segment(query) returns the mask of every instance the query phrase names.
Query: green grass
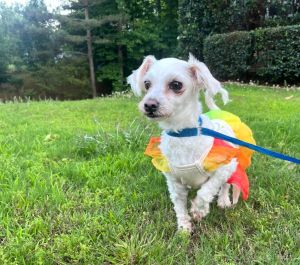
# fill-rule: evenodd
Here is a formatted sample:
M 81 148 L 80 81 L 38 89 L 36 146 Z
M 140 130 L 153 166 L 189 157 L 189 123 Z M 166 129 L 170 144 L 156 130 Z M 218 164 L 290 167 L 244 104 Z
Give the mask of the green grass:
M 191 237 L 176 233 L 176 221 L 163 176 L 151 166 L 149 159 L 142 154 L 150 136 L 160 133 L 155 124 L 149 124 L 137 111 L 137 99 L 124 97 L 70 102 L 58 102 L 54 101 L 4 104 L 0 105 L 0 260 L 0 264 L 300 264 L 300 167 L 286 162 L 255 154 L 249 174 L 251 184 L 250 197 L 246 202 L 240 202 L 234 209 L 222 210 L 213 203 L 211 212 L 201 223 L 196 224 L 195 231 Z M 289 155 L 300 157 L 300 92 L 257 88 L 252 86 L 227 85 L 232 100 L 224 109 L 239 115 L 252 129 L 258 144 Z

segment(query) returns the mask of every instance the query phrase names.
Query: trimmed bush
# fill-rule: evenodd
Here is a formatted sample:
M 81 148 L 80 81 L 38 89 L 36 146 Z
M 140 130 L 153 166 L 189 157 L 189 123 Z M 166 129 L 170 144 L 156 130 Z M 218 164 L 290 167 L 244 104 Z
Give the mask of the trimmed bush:
M 255 58 L 256 65 L 253 66 L 259 79 L 263 81 L 269 81 L 273 83 L 281 83 L 285 82 L 290 83 L 300 83 L 300 25 L 296 26 L 278 27 L 274 28 L 257 30 L 252 33 L 255 39 Z
M 227 34 L 219 34 L 213 35 L 205 39 L 204 46 L 204 60 L 216 77 L 222 80 L 229 80 L 238 79 L 246 81 L 250 79 L 266 82 L 282 84 L 286 83 L 293 84 L 300 84 L 300 25 L 295 26 L 279 27 L 262 29 L 246 32 L 235 32 Z
M 251 58 L 253 57 L 253 46 L 251 34 L 247 32 L 238 31 L 227 34 L 219 34 L 213 35 L 205 39 L 203 52 L 204 54 L 204 59 L 208 66 L 217 78 L 222 80 L 233 79 L 238 79 L 242 75 L 244 75 L 248 72 Z

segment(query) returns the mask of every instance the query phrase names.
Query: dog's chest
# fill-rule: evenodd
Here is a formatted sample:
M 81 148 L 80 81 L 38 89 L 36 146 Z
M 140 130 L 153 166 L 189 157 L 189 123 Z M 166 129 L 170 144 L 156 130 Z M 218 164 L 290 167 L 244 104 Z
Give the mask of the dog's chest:
M 191 137 L 185 138 L 179 138 L 171 137 L 164 135 L 162 139 L 160 147 L 162 152 L 166 157 L 168 161 L 171 171 L 169 174 L 183 184 L 192 187 L 199 187 L 203 183 L 209 178 L 209 174 L 203 170 L 202 165 L 205 158 L 211 149 L 213 142 L 213 138 L 204 136 Z
M 189 164 L 193 163 L 198 160 L 211 149 L 213 142 L 213 138 L 201 135 L 202 136 L 190 137 L 182 137 L 184 138 L 171 137 L 167 135 L 162 135 L 160 147 L 161 150 L 168 160 L 169 164 L 176 166 L 180 166 Z

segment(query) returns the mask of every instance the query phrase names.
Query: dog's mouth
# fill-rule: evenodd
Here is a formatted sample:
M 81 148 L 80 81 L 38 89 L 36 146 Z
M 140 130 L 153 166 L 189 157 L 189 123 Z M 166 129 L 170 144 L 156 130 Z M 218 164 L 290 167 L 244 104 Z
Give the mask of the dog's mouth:
M 162 120 L 168 117 L 168 115 L 160 113 L 161 112 L 147 112 L 145 113 L 144 111 L 144 115 L 150 119 L 153 120 Z
M 165 116 L 153 113 L 145 113 L 145 115 L 149 118 L 154 119 L 158 118 L 162 118 Z

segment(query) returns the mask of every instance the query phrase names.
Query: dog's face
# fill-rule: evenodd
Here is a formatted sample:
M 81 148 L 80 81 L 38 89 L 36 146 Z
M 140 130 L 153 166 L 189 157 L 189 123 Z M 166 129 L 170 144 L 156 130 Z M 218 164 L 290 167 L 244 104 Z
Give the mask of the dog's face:
M 136 70 L 128 78 L 128 82 L 135 94 L 140 95 L 144 92 L 144 96 L 139 105 L 140 111 L 150 119 L 161 121 L 179 116 L 188 109 L 189 105 L 198 101 L 198 94 L 201 86 L 206 89 L 205 95 L 207 104 L 213 108 L 217 108 L 212 98 L 218 92 L 225 93 L 224 99 L 226 100 L 226 94 L 217 80 L 213 78 L 206 66 L 198 61 L 190 54 L 190 59 L 186 61 L 173 58 L 169 58 L 157 60 L 152 56 L 147 56 L 140 67 Z
M 182 111 L 189 101 L 196 97 L 197 95 L 191 70 L 189 68 L 187 62 L 173 58 L 168 58 L 157 61 L 150 61 L 149 58 L 147 62 L 149 68 L 141 79 L 141 89 L 145 92 L 145 96 L 139 104 L 140 111 L 145 114 L 148 118 L 160 120 L 166 119 L 173 115 L 173 116 Z

